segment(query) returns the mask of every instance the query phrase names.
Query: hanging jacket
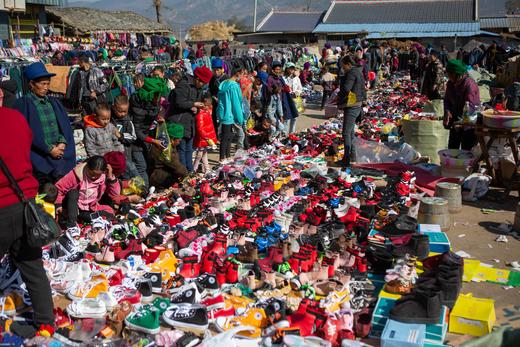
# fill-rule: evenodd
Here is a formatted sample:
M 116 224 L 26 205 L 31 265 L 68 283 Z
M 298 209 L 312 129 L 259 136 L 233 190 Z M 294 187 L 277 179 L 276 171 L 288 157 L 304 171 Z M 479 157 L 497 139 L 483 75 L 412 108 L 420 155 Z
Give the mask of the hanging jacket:
M 108 88 L 108 82 L 106 77 L 102 70 L 94 66 L 92 66 L 87 74 L 87 85 L 88 89 L 95 92 L 97 96 L 102 96 L 107 92 Z M 84 95 L 83 91 L 80 89 L 80 96 Z
M 207 140 L 212 140 L 215 145 L 217 142 L 217 138 L 215 129 L 213 124 L 212 117 L 212 109 L 201 109 L 195 117 L 196 125 L 196 129 L 194 141 L 193 146 L 196 148 L 201 148 L 210 146 Z
M 84 136 L 85 149 L 89 157 L 97 155 L 102 156 L 112 151 L 123 152 L 125 151 L 124 145 L 118 140 L 115 134 L 116 127 L 111 123 L 104 127 L 99 126 L 94 120 L 94 116 L 86 116 L 84 119 L 85 132 Z
M 121 188 L 119 181 L 116 179 L 109 181 L 106 174 L 102 174 L 96 181 L 92 181 L 85 173 L 86 167 L 86 163 L 81 163 L 56 183 L 56 186 L 58 193 L 56 204 L 61 204 L 69 191 L 74 190 L 79 190 L 78 207 L 79 209 L 85 211 L 94 211 L 99 202 L 106 191 L 109 196 L 116 196 L 120 194 Z
M 219 124 L 230 125 L 234 124 L 241 125 L 244 123 L 244 117 L 242 105 L 242 93 L 238 82 L 231 80 L 225 80 L 220 86 L 218 97 L 218 102 L 217 113 L 219 121 Z

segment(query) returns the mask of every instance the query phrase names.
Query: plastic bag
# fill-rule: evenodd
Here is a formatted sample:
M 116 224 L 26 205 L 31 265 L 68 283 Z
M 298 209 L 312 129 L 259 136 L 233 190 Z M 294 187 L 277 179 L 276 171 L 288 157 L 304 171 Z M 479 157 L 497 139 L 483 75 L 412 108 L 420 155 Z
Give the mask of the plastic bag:
M 133 194 L 142 195 L 145 189 L 145 183 L 143 178 L 139 176 L 138 176 L 131 178 L 128 183 L 128 187 L 127 187 L 122 190 L 122 194 L 127 196 Z
M 392 146 L 392 148 L 382 143 L 364 140 L 357 137 L 354 141 L 354 145 L 356 156 L 356 162 L 360 164 L 369 163 L 389 163 L 398 161 L 405 163 L 410 163 L 421 155 L 411 146 L 406 143 L 396 144 L 397 146 Z
M 156 129 L 156 134 L 155 138 L 160 141 L 163 146 L 165 149 L 162 151 L 161 156 L 161 160 L 167 162 L 171 161 L 171 149 L 172 151 L 170 139 L 167 130 L 166 123 L 159 123 Z
M 248 131 L 249 130 L 255 127 L 255 122 L 253 118 L 254 117 L 250 117 L 247 121 L 246 126 Z
M 301 113 L 300 114 L 305 112 L 305 109 L 303 105 L 303 100 L 301 96 L 298 96 L 294 98 L 294 102 L 297 109 L 298 113 Z

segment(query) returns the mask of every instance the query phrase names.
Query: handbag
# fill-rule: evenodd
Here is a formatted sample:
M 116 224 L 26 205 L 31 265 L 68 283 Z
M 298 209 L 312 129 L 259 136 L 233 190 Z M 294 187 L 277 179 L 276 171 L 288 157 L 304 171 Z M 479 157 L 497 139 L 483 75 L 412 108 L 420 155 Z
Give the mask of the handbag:
M 56 240 L 60 236 L 61 230 L 56 222 L 41 206 L 36 204 L 34 200 L 30 200 L 26 198 L 23 192 L 2 159 L 0 157 L 0 167 L 9 181 L 18 196 L 24 205 L 24 218 L 26 225 L 25 234 L 27 242 L 31 248 L 40 248 L 49 244 Z
M 356 94 L 351 91 L 349 91 L 347 98 L 346 108 L 347 107 L 351 107 L 355 104 L 357 103 L 357 98 Z

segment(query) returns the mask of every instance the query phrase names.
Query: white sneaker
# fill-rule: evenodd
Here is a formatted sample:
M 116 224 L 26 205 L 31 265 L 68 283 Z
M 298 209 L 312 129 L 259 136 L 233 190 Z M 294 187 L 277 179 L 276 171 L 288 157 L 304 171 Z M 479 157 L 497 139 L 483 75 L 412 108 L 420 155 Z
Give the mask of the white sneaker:
M 69 315 L 75 318 L 102 318 L 106 315 L 107 311 L 105 304 L 102 300 L 96 299 L 83 299 L 85 300 L 76 301 L 69 304 L 66 310 Z

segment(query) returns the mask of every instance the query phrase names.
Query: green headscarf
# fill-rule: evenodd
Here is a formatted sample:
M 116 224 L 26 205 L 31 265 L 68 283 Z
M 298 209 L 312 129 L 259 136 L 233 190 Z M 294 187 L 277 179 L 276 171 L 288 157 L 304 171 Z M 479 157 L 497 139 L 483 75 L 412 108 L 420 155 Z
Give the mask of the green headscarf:
M 123 51 L 119 49 L 117 49 L 114 54 L 115 57 L 119 57 L 123 56 Z
M 102 57 L 105 61 L 108 57 L 108 53 L 106 49 L 104 48 L 99 48 L 98 53 L 99 51 L 102 55 Z
M 167 126 L 167 132 L 171 139 L 179 139 L 184 137 L 184 128 L 182 125 L 175 123 L 169 123 Z
M 449 60 L 446 66 L 447 73 L 448 72 L 453 73 L 457 75 L 462 75 L 466 73 L 467 71 L 467 67 L 461 60 L 453 59 Z
M 169 93 L 169 89 L 167 83 L 165 79 L 156 77 L 157 78 L 145 78 L 143 87 L 137 91 L 139 98 L 143 101 L 152 101 L 155 96 L 161 97 L 162 96 L 167 97 Z

